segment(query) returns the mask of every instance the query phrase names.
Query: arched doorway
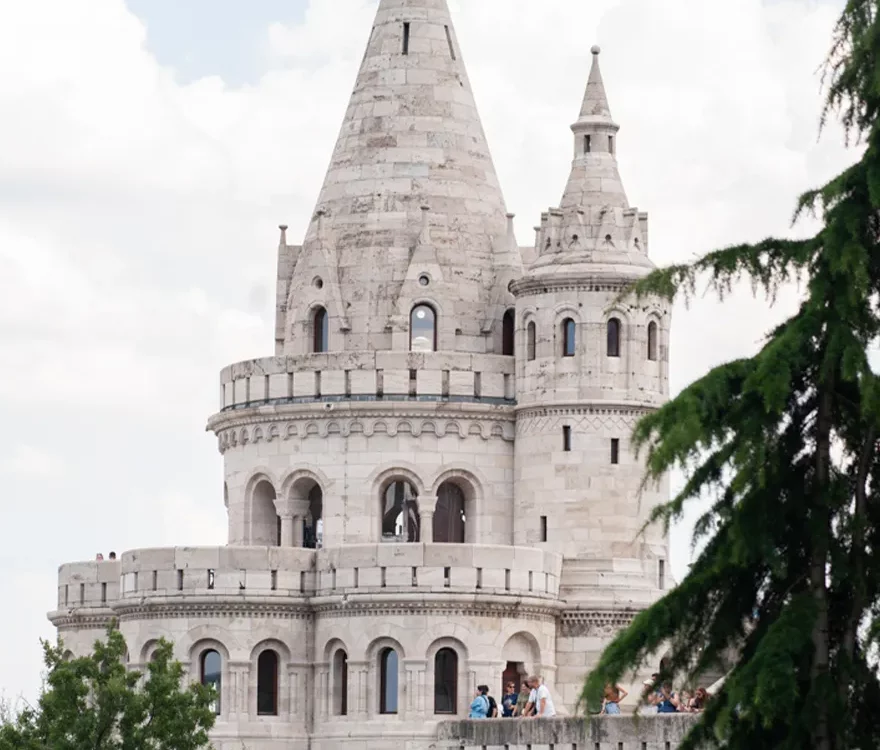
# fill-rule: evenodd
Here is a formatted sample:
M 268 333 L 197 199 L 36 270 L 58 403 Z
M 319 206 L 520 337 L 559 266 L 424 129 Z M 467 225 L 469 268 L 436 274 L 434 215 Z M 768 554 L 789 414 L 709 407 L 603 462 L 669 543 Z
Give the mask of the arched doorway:
M 381 534 L 383 540 L 413 543 L 420 541 L 420 522 L 417 491 L 411 483 L 401 480 L 390 482 L 382 496 L 381 516 L 382 522 Z
M 438 543 L 464 543 L 466 539 L 466 528 L 465 495 L 461 488 L 450 480 L 440 486 L 434 515 L 433 530 L 433 542 Z

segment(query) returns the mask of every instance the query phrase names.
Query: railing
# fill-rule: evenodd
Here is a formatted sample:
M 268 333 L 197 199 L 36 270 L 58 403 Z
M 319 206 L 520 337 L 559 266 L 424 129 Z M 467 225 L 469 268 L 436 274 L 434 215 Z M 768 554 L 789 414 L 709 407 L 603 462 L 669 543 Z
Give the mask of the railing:
M 226 368 L 221 372 L 220 410 L 266 405 L 323 401 L 441 401 L 477 402 L 492 404 L 513 404 L 515 397 L 515 364 L 512 357 L 473 354 L 376 352 L 354 353 L 350 352 L 267 358 L 242 362 Z

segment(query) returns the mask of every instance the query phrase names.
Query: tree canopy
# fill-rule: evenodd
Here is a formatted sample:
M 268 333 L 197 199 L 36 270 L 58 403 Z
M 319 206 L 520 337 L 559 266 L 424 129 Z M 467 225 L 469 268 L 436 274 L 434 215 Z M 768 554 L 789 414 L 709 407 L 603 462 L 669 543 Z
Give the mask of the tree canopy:
M 26 708 L 15 717 L 0 718 L 0 750 L 176 750 L 197 750 L 208 747 L 208 734 L 216 719 L 212 706 L 214 697 L 212 688 L 197 684 L 183 685 L 188 679 L 181 664 L 172 659 L 172 645 L 164 641 L 159 643 L 145 674 L 126 668 L 126 642 L 117 629 L 110 627 L 106 641 L 97 642 L 93 655 L 65 660 L 63 645 L 43 644 L 47 672 L 46 685 L 36 708 Z
M 602 688 L 668 648 L 668 659 L 661 679 L 716 668 L 731 652 L 736 655 L 725 682 L 682 747 L 705 747 L 831 750 L 880 748 L 880 686 L 876 654 L 880 632 L 880 378 L 872 371 L 868 353 L 880 333 L 880 31 L 877 0 L 847 0 L 835 28 L 824 76 L 826 103 L 822 120 L 839 116 L 848 140 L 863 147 L 861 158 L 838 176 L 798 199 L 795 219 L 809 211 L 822 221 L 816 234 L 803 240 L 772 239 L 713 251 L 691 263 L 658 270 L 628 291 L 636 296 L 691 297 L 703 279 L 721 295 L 745 278 L 773 299 L 780 286 L 797 279 L 805 283 L 798 312 L 770 332 L 757 355 L 718 366 L 637 425 L 633 441 L 647 456 L 646 483 L 677 467 L 688 477 L 681 491 L 654 514 L 653 521 L 669 524 L 680 517 L 687 502 L 711 497 L 711 507 L 697 522 L 694 539 L 705 543 L 683 583 L 635 619 L 610 645 L 586 683 L 582 699 L 589 708 L 599 704 Z

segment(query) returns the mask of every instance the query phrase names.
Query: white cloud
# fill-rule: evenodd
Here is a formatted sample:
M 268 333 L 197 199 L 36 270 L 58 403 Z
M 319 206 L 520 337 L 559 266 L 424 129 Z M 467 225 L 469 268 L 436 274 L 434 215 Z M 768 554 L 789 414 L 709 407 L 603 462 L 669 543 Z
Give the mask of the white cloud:
M 0 572 L 13 572 L 50 589 L 16 599 L 19 609 L 49 608 L 53 593 L 44 573 L 63 560 L 92 556 L 95 550 L 162 543 L 224 541 L 220 462 L 203 422 L 216 406 L 218 369 L 230 362 L 271 353 L 276 224 L 289 222 L 294 240 L 303 233 L 319 189 L 369 31 L 375 0 L 313 0 L 301 26 L 266 28 L 270 67 L 257 85 L 233 89 L 216 77 L 181 86 L 146 50 L 144 26 L 117 0 L 91 0 L 88 14 L 70 0 L 30 0 L 0 7 L 0 200 L 0 422 L 14 427 L 0 436 L 0 454 L 30 470 L 4 476 L 7 496 L 33 498 L 33 477 L 63 454 L 66 462 L 35 502 L 15 504 L 15 527 L 0 527 Z M 614 115 L 620 124 L 621 171 L 632 203 L 651 213 L 651 255 L 663 264 L 724 244 L 790 232 L 788 221 L 798 192 L 822 182 L 855 157 L 843 151 L 834 127 L 816 144 L 820 100 L 815 70 L 822 61 L 839 2 L 735 0 L 543 0 L 451 0 L 460 39 L 509 208 L 516 212 L 520 242 L 528 243 L 540 212 L 560 200 L 572 152 L 569 127 L 578 110 L 595 40 L 603 46 L 603 69 Z M 781 314 L 739 293 L 722 304 L 709 299 L 675 312 L 672 375 L 679 388 L 718 362 L 747 353 Z M 38 662 L 17 655 L 30 633 L 5 629 L 0 640 L 0 672 L 11 694 L 33 689 Z M 687 561 L 687 545 L 677 531 L 675 570 L 679 577 Z

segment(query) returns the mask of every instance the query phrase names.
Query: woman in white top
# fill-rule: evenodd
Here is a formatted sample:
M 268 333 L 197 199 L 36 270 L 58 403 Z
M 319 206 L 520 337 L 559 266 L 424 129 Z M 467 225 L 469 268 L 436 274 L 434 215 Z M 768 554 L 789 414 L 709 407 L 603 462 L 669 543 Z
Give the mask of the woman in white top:
M 532 691 L 529 702 L 535 707 L 531 715 L 535 717 L 550 718 L 556 715 L 555 707 L 549 690 L 543 683 L 540 677 L 532 676 L 529 681 Z

